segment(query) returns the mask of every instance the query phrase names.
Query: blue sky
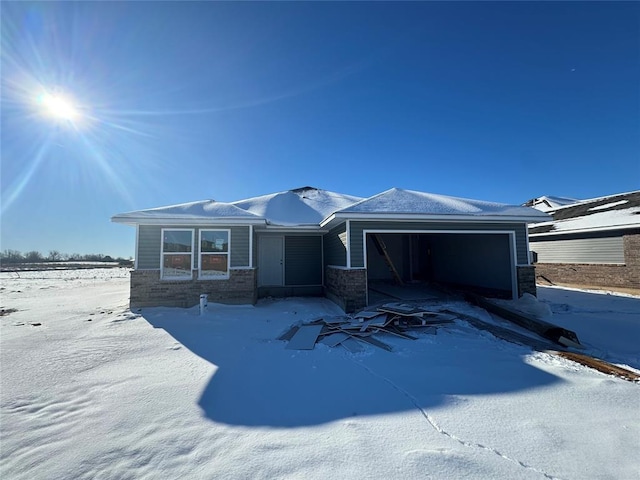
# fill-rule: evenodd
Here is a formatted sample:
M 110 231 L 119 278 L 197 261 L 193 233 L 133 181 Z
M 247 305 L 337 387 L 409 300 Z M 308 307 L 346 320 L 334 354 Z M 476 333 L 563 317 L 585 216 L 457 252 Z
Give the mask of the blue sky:
M 229 201 L 308 185 L 366 197 L 393 187 L 516 204 L 544 194 L 584 198 L 640 189 L 640 4 L 635 2 L 358 3 L 69 2 L 2 2 L 1 249 L 99 253 L 128 257 L 134 254 L 134 229 L 108 221 L 116 213 L 205 199 Z M 44 92 L 72 98 L 80 115 L 72 121 L 47 118 L 36 98 Z

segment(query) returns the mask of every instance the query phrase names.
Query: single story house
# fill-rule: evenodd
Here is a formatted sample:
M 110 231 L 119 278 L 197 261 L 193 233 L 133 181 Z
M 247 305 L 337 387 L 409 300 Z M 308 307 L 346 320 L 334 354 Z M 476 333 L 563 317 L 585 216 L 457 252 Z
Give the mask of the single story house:
M 530 247 L 536 260 L 536 270 L 539 280 L 562 284 L 572 284 L 584 286 L 640 288 L 640 190 L 585 200 L 547 210 L 554 219 L 529 226 Z
M 152 306 L 192 306 L 198 304 L 200 294 L 207 294 L 213 303 L 254 303 L 259 297 L 325 295 L 349 313 L 368 305 L 368 282 L 387 279 L 401 282 L 422 280 L 469 286 L 503 294 L 512 298 L 526 292 L 535 294 L 535 272 L 529 261 L 527 223 L 548 219 L 548 215 L 533 208 L 458 198 L 394 188 L 368 198 L 362 198 L 308 187 L 227 203 L 209 200 L 118 214 L 111 221 L 136 226 L 135 267 L 131 274 L 131 307 Z

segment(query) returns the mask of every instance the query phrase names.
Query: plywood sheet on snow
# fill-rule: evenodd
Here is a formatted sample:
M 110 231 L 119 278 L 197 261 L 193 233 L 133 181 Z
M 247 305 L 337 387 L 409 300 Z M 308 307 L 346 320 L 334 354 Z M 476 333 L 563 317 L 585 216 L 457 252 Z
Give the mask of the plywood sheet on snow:
M 363 346 L 356 340 L 352 338 L 348 338 L 341 342 L 342 346 L 350 352 L 353 353 L 357 353 L 363 351 Z
M 302 325 L 291 339 L 286 347 L 287 349 L 306 350 L 312 350 L 321 331 L 324 325 L 318 324 L 316 325 Z
M 338 345 L 342 342 L 351 336 L 346 333 L 340 332 L 325 336 L 321 341 L 323 343 L 330 347 L 334 347 Z

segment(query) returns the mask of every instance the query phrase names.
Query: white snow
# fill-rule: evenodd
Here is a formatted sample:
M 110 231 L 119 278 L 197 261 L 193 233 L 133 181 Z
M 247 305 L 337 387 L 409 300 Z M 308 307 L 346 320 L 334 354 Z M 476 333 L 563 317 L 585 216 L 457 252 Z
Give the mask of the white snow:
M 343 209 L 339 213 L 404 214 L 486 216 L 509 216 L 524 217 L 539 221 L 550 219 L 548 215 L 532 208 L 449 196 L 393 188 Z
M 581 343 L 587 345 L 597 356 L 611 362 L 626 365 L 640 370 L 640 297 L 604 291 L 591 291 L 559 287 L 538 287 L 538 297 L 541 302 L 547 305 L 553 314 L 550 321 L 558 325 L 578 332 Z
M 113 216 L 112 221 L 120 223 L 135 223 L 153 221 L 154 219 L 163 220 L 198 220 L 233 219 L 260 220 L 260 217 L 252 213 L 237 207 L 229 203 L 217 202 L 213 200 L 200 201 L 124 213 Z
M 306 188 L 276 193 L 234 202 L 234 205 L 267 219 L 270 224 L 286 226 L 301 225 L 312 225 L 317 226 L 321 221 L 334 212 L 363 199 L 358 197 L 312 188 Z
M 112 217 L 112 221 L 125 224 L 170 222 L 184 224 L 196 221 L 207 221 L 228 219 L 253 223 L 265 222 L 270 225 L 290 227 L 294 226 L 307 227 L 317 227 L 332 214 L 366 213 L 382 214 L 494 216 L 514 217 L 531 221 L 542 221 L 550 219 L 548 215 L 532 208 L 432 194 L 394 188 L 366 199 L 359 197 L 309 187 L 305 187 L 228 203 L 216 202 L 212 200 L 202 201 L 119 214 Z
M 1 274 L 2 309 L 18 309 L 0 318 L 1 387 L 0 392 L 0 478 L 20 480 L 53 479 L 275 478 L 530 479 L 638 478 L 640 467 L 640 385 L 611 377 L 552 355 L 501 341 L 460 321 L 432 335 L 419 334 L 419 340 L 385 339 L 396 351 L 388 352 L 372 347 L 357 355 L 320 345 L 311 351 L 287 350 L 277 336 L 295 322 L 340 313 L 335 305 L 324 299 L 290 299 L 262 301 L 255 306 L 226 306 L 210 304 L 204 317 L 193 309 L 150 308 L 132 312 L 127 308 L 129 281 L 126 269 Z M 554 313 L 552 321 L 576 330 L 580 338 L 618 362 L 638 368 L 637 348 L 630 345 L 640 335 L 639 298 L 542 288 L 541 297 Z M 449 308 L 482 317 L 488 313 L 454 300 Z
M 629 227 L 636 226 L 640 227 L 640 207 L 634 207 L 625 209 L 600 212 L 575 218 L 550 222 L 536 223 L 535 228 L 550 225 L 554 226 L 552 232 L 545 232 L 545 234 L 557 232 L 580 231 L 615 229 L 621 227 Z
M 628 203 L 628 200 L 622 200 L 620 201 L 614 202 L 590 208 L 589 207 L 589 211 L 604 210 L 612 208 L 616 206 L 622 205 Z
M 493 299 L 492 302 L 505 307 L 522 312 L 540 320 L 547 321 L 552 317 L 552 312 L 550 307 L 546 304 L 540 301 L 534 296 L 528 293 L 524 293 L 521 297 L 516 300 L 505 300 Z

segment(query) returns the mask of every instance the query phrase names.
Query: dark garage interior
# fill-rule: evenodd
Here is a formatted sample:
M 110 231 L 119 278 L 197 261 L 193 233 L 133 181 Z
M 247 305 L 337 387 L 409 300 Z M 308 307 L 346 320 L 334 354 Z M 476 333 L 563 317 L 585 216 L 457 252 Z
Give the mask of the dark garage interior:
M 440 284 L 468 289 L 488 295 L 511 298 L 513 285 L 512 250 L 510 235 L 505 233 L 437 233 L 367 233 L 367 279 L 370 286 L 389 284 L 399 284 L 398 278 L 403 284 Z

